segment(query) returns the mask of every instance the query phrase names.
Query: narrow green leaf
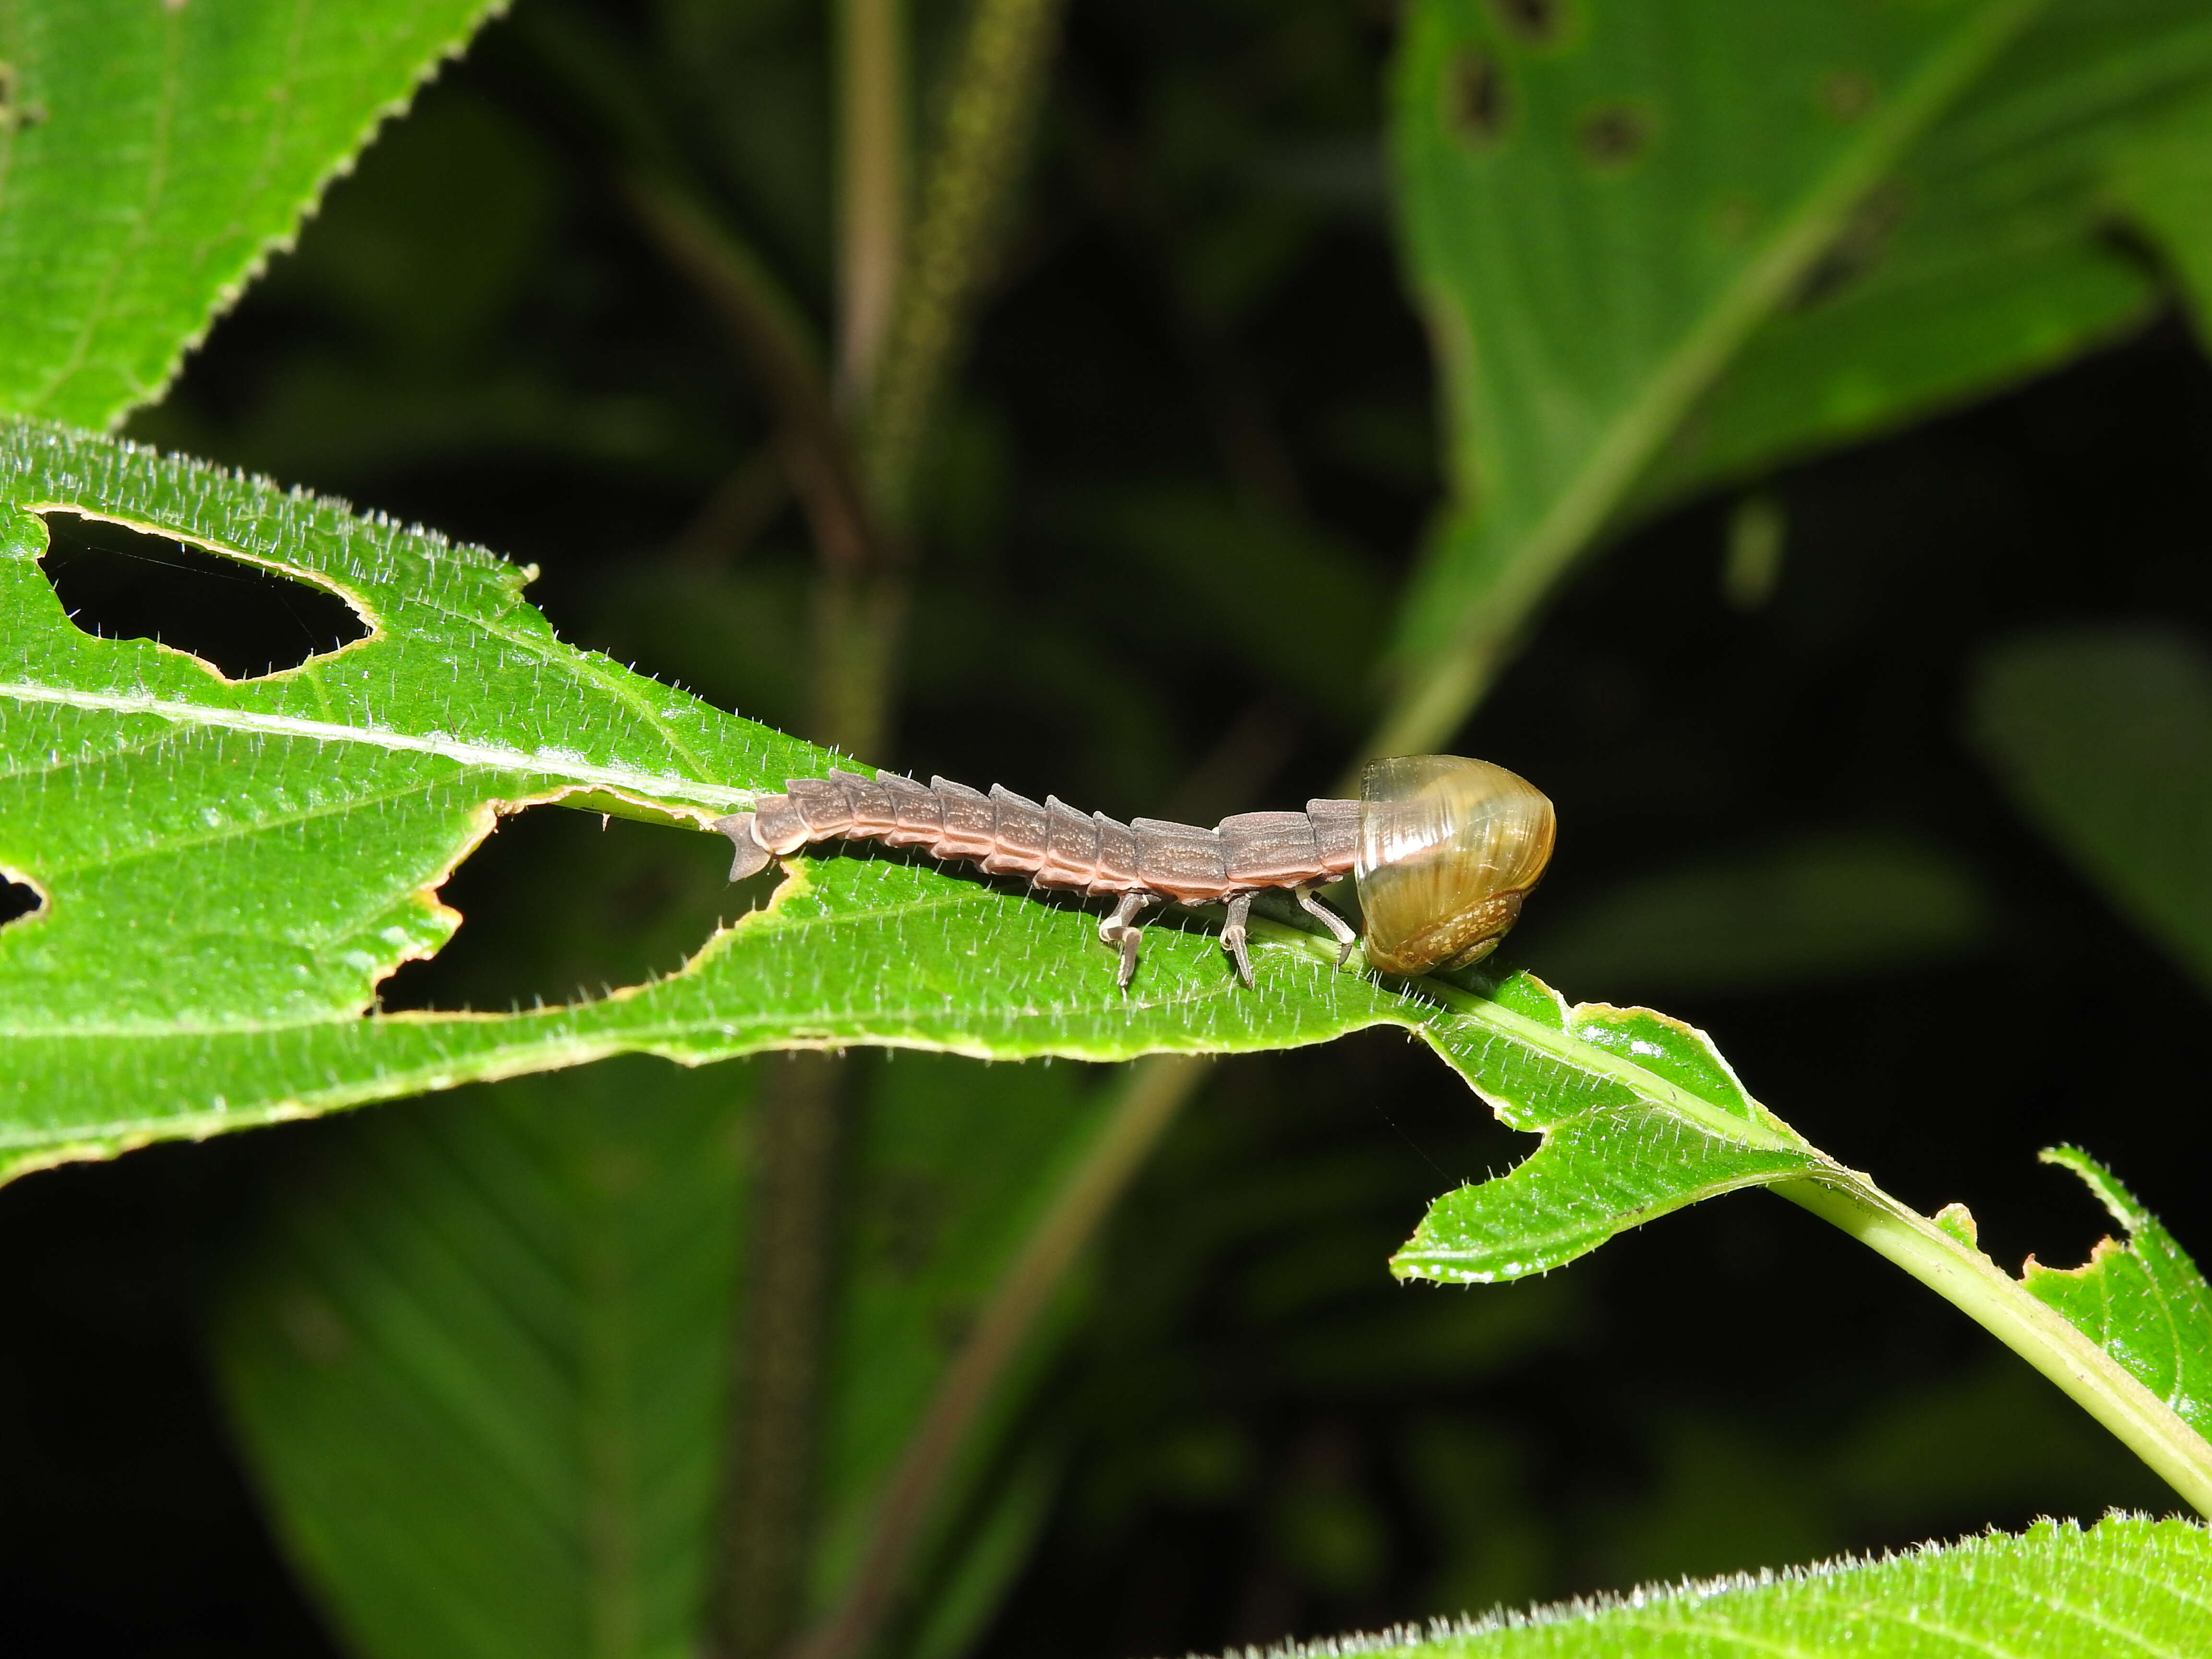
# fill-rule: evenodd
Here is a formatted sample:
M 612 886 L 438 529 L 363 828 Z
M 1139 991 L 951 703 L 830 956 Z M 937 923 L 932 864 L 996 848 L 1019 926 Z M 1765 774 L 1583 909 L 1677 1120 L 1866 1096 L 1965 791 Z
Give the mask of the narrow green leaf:
M 102 427 L 157 393 L 215 313 L 230 302 L 271 251 L 288 240 L 325 185 L 443 58 L 457 49 L 502 0 L 225 0 L 219 4 L 143 0 L 20 0 L 0 16 L 0 410 Z
M 2193 1327 L 2151 1357 L 2147 1379 L 2121 1345 L 2142 1340 L 2148 1308 L 2133 1310 L 2108 1348 L 2099 1328 L 2064 1317 L 1975 1247 L 1973 1219 L 1962 1205 L 1925 1218 L 1808 1145 L 1749 1097 L 1703 1032 L 1649 1010 L 1586 1005 L 1572 1007 L 1525 973 L 1504 981 L 1487 1000 L 1436 988 L 1462 1018 L 1434 1024 L 1425 1033 L 1510 1127 L 1539 1131 L 1543 1144 L 1510 1172 L 1438 1199 L 1391 1265 L 1398 1277 L 1464 1284 L 1514 1279 L 1557 1267 L 1654 1217 L 1744 1186 L 1767 1186 L 1856 1237 L 1957 1305 L 2074 1398 L 2205 1514 L 2212 1514 L 2212 1444 L 2158 1389 L 2174 1387 L 2175 1349 L 2199 1338 Z M 2160 1286 L 2166 1298 L 2198 1306 L 2176 1269 Z
M 1639 1590 L 1632 1595 L 1440 1626 L 1425 1633 L 1407 1628 L 1288 1648 L 1285 1659 L 1337 1659 L 1346 1654 L 1468 1659 L 1542 1655 L 1567 1659 L 1654 1659 L 1753 1652 L 1826 1659 L 1949 1659 L 1964 1653 L 2074 1659 L 2202 1654 L 2212 1620 L 2212 1536 L 2194 1522 L 2115 1515 L 2085 1530 L 2069 1522 L 2041 1522 L 2020 1536 L 1996 1534 L 1874 1561 L 1847 1559 L 1788 1573 Z
M 2125 1243 L 2108 1237 L 2100 1242 L 2086 1265 L 2072 1270 L 2051 1269 L 2030 1258 L 2021 1273 L 2027 1287 L 2121 1361 L 2134 1376 L 2202 1435 L 2212 1427 L 2212 1293 L 2197 1267 L 2168 1231 L 2108 1171 L 2075 1147 L 2046 1149 L 2042 1159 L 2070 1170 L 2081 1177 L 2126 1231 Z
M 1464 1284 L 1514 1279 L 1558 1267 L 1643 1222 L 1727 1191 L 1824 1172 L 1828 1161 L 1749 1097 L 1704 1032 L 1650 1011 L 1585 1003 L 1570 1009 L 1552 989 L 1525 973 L 1499 986 L 1485 1030 L 1458 1025 L 1435 1033 L 1447 1056 L 1510 1127 L 1541 1132 L 1543 1145 L 1505 1176 L 1462 1187 L 1437 1200 L 1391 1265 L 1397 1276 Z M 1536 1032 L 1559 1040 L 1547 1051 L 1527 1040 Z
M 1976 668 L 1967 717 L 1968 733 L 2025 814 L 2080 866 L 2123 913 L 2209 988 L 2212 988 L 2212 662 L 2199 641 L 2160 628 L 2085 628 L 2016 640 L 1990 653 Z

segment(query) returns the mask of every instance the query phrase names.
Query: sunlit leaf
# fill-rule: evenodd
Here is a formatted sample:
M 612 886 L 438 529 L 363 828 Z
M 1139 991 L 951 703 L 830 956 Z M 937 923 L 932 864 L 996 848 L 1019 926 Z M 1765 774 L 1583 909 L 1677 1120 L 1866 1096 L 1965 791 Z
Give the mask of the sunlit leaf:
M 2042 1522 L 2020 1536 L 1996 1534 L 1879 1560 L 1827 1564 L 1777 1577 L 1742 1577 L 1640 1591 L 1627 1598 L 1498 1615 L 1425 1633 L 1409 1629 L 1287 1649 L 1293 1659 L 1332 1659 L 1342 1654 L 1437 1656 L 1438 1659 L 1515 1659 L 1524 1655 L 1653 1659 L 1751 1651 L 1798 1655 L 1803 1659 L 1945 1659 L 1961 1652 L 2036 1656 L 2035 1659 L 2100 1659 L 2113 1653 L 2181 1654 L 2201 1652 L 2207 1617 L 2203 1589 L 2212 1569 L 2212 1538 L 2196 1522 L 2115 1516 L 2084 1530 L 2068 1522 Z
M 463 44 L 498 0 L 354 0 L 320 5 L 287 1 L 22 0 L 0 26 L 0 410 L 102 426 L 159 392 L 187 348 L 310 210 L 321 189 L 442 58 Z
M 2021 1275 L 2028 1289 L 2114 1355 L 2148 1388 L 2200 1433 L 2212 1427 L 2212 1296 L 2200 1271 L 2168 1231 L 2104 1168 L 2074 1147 L 2045 1151 L 2043 1158 L 2077 1173 L 2126 1231 L 2126 1240 L 2103 1239 L 2083 1267 L 2069 1270 L 2050 1268 L 2031 1259 Z

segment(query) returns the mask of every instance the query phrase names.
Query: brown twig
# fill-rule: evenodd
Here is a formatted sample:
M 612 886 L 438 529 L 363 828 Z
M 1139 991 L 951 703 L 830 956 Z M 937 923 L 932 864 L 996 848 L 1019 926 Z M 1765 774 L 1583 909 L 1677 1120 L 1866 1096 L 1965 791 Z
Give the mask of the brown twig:
M 662 252 L 709 303 L 759 384 L 773 413 L 777 452 L 814 532 L 819 556 L 828 567 L 858 571 L 889 563 L 882 531 L 861 487 L 845 427 L 834 407 L 811 328 L 757 257 L 687 191 L 663 179 L 633 173 L 622 179 L 622 193 L 635 218 Z
M 787 1659 L 852 1659 L 872 1644 L 896 1606 L 908 1569 L 968 1437 L 1073 1264 L 1179 1109 L 1210 1072 L 1210 1058 L 1160 1054 L 1133 1063 L 1097 1139 L 1052 1201 L 1002 1277 L 940 1384 L 884 1489 L 865 1553 L 837 1609 L 792 1647 Z
M 844 1069 L 834 1055 L 804 1051 L 764 1066 L 751 1117 L 751 1205 L 746 1243 L 744 1308 L 724 1502 L 715 1629 L 725 1659 L 763 1659 L 784 1644 L 796 1621 L 811 1538 L 815 1437 L 824 1364 L 834 1203 Z
M 906 249 L 908 102 L 906 93 L 908 70 L 902 0 L 840 0 L 838 42 L 841 103 L 838 401 L 848 411 L 866 409 L 895 311 Z

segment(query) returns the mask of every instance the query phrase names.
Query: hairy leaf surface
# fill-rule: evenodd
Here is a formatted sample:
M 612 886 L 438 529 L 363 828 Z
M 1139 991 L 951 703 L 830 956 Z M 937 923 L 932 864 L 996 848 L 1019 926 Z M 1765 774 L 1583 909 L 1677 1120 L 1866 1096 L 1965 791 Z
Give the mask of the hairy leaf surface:
M 501 0 L 228 0 L 186 4 L 146 0 L 22 0 L 0 12 L 0 410 L 102 427 L 161 391 L 187 348 L 310 210 L 322 188 L 444 56 L 457 49 Z
M 894 855 L 800 858 L 769 903 L 706 941 L 678 973 L 595 1000 L 526 1010 L 375 1014 L 375 985 L 400 963 L 437 949 L 458 922 L 434 889 L 507 809 L 546 800 L 699 826 L 790 776 L 821 774 L 836 758 L 566 645 L 519 595 L 524 574 L 485 552 L 106 440 L 20 425 L 0 449 L 0 869 L 41 892 L 45 906 L 0 930 L 0 1141 L 15 1168 L 639 1050 L 692 1064 L 775 1047 L 882 1043 L 1004 1058 L 1253 1050 L 1316 1042 L 1376 1023 L 1419 1028 L 1476 1071 L 1539 1062 L 1570 1087 L 1596 1051 L 1474 997 L 1447 1009 L 1434 993 L 1334 970 L 1333 946 L 1279 922 L 1259 925 L 1256 991 L 1240 986 L 1205 923 L 1156 926 L 1133 992 L 1119 994 L 1089 911 Z M 369 637 L 283 672 L 235 682 L 153 641 L 93 638 L 70 624 L 39 567 L 42 510 L 58 508 L 148 528 L 330 588 L 359 610 Z
M 1465 1284 L 1515 1279 L 1559 1267 L 1641 1223 L 1724 1192 L 1819 1173 L 1833 1166 L 1748 1095 L 1704 1032 L 1650 1010 L 1587 1004 L 1569 1007 L 1555 991 L 1524 973 L 1499 986 L 1484 1029 L 1455 1029 L 1444 1053 L 1508 1125 L 1543 1133 L 1543 1144 L 1504 1176 L 1464 1186 L 1437 1200 L 1391 1265 L 1400 1277 Z
M 2196 1522 L 2115 1515 L 2085 1530 L 2068 1522 L 2042 1522 L 2019 1536 L 1996 1534 L 1875 1561 L 1844 1561 L 1771 1577 L 1745 1577 L 1638 1592 L 1631 1597 L 1494 1617 L 1422 1633 L 1408 1630 L 1291 1648 L 1293 1659 L 1334 1659 L 1346 1654 L 1436 1656 L 1437 1659 L 1514 1659 L 1534 1655 L 1639 1659 L 1758 1652 L 1817 1659 L 1948 1659 L 1963 1653 L 2092 1659 L 2118 1654 L 2178 1655 L 2201 1653 L 2212 1611 L 2204 1587 L 2212 1577 L 2212 1536 Z

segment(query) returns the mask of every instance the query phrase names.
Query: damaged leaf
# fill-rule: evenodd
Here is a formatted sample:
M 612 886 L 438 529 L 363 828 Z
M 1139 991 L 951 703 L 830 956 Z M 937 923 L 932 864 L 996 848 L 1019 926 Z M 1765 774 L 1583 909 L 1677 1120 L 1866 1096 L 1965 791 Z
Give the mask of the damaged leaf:
M 2046 1149 L 2042 1158 L 2077 1174 L 2126 1232 L 2125 1242 L 2109 1237 L 2100 1242 L 2086 1265 L 2071 1270 L 2051 1269 L 2029 1258 L 2021 1275 L 2027 1289 L 2117 1358 L 2142 1383 L 2201 1434 L 2212 1427 L 2212 1295 L 2201 1272 L 2169 1232 L 2104 1168 L 2075 1147 Z

